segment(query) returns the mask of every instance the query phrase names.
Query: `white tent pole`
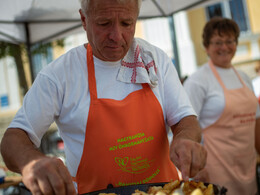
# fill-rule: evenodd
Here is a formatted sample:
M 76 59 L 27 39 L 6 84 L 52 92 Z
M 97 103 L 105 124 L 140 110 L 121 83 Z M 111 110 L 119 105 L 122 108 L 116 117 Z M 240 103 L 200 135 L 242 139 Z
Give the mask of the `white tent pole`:
M 34 69 L 32 61 L 31 48 L 30 35 L 29 24 L 30 23 L 26 22 L 24 24 L 26 35 L 26 42 L 27 52 L 29 63 L 30 68 L 30 72 L 32 83 L 34 80 Z
M 173 18 L 173 16 L 169 16 L 168 19 L 169 21 L 170 31 L 173 48 L 174 57 L 175 67 L 180 78 L 181 78 L 181 74 L 179 60 L 178 48 L 177 44 L 176 35 L 175 26 Z

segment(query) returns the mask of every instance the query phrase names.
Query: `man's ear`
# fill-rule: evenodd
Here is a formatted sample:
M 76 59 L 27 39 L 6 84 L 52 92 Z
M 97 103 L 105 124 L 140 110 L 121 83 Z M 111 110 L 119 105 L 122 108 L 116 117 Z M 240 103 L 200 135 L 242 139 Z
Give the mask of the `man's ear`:
M 86 17 L 84 13 L 83 13 L 81 9 L 79 11 L 81 18 L 82 25 L 85 31 L 86 31 Z

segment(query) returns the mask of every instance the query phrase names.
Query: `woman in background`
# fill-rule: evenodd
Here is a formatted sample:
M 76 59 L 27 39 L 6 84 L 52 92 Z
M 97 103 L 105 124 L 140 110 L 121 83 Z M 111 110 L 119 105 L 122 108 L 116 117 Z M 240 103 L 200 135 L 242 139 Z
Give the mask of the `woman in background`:
M 258 102 L 255 96 L 250 78 L 244 73 L 235 69 L 232 65 L 231 61 L 235 54 L 238 42 L 239 32 L 239 27 L 233 20 L 222 18 L 212 18 L 205 26 L 203 32 L 203 44 L 209 57 L 209 62 L 199 68 L 199 70 L 188 78 L 184 83 L 184 87 L 188 94 L 195 111 L 197 112 L 203 135 L 203 143 L 208 153 L 207 162 L 205 170 L 209 177 L 207 182 L 217 184 L 228 188 L 228 195 L 236 195 L 240 194 L 247 195 L 253 195 L 257 193 L 256 174 L 256 160 L 257 152 L 260 152 L 260 114 Z

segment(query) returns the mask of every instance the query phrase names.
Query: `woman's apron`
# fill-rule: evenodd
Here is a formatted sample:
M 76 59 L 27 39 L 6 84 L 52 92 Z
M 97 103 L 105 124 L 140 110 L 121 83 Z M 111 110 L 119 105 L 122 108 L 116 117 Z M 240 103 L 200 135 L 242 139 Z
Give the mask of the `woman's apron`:
M 91 46 L 88 43 L 87 50 L 87 61 L 89 89 L 91 98 L 85 136 L 84 148 L 81 160 L 77 171 L 76 180 L 78 188 L 78 193 L 81 194 L 107 188 L 108 184 L 112 184 L 114 187 L 157 182 L 167 182 L 178 179 L 178 175 L 175 167 L 170 160 L 169 153 L 169 145 L 165 128 L 164 118 L 161 106 L 148 84 L 142 84 L 143 88 L 131 93 L 123 100 L 103 99 L 97 97 L 97 93 L 93 57 Z
M 203 130 L 204 141 L 204 145 L 208 153 L 206 168 L 209 174 L 209 182 L 223 186 L 228 189 L 228 195 L 255 195 L 257 190 L 256 183 L 256 162 L 255 139 L 255 119 L 257 104 L 256 98 L 251 90 L 244 83 L 237 72 L 235 71 L 243 87 L 238 89 L 226 89 L 214 65 L 210 61 L 210 66 L 215 76 L 223 89 L 225 100 L 225 107 L 223 112 L 219 119 L 213 124 Z

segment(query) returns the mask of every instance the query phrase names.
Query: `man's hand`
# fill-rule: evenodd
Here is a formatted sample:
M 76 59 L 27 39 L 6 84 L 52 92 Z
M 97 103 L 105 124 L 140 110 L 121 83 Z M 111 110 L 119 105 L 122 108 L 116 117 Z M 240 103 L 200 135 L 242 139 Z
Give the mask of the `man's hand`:
M 183 179 L 187 181 L 188 179 L 196 176 L 196 174 L 204 168 L 206 162 L 206 158 L 207 154 L 205 149 L 198 143 L 188 139 L 180 139 L 172 142 L 170 150 L 170 157 L 173 162 L 177 168 L 181 171 Z
M 8 129 L 5 133 L 1 143 L 1 153 L 5 162 L 6 166 L 11 170 L 18 173 L 22 174 L 22 178 L 25 185 L 32 193 L 34 195 L 39 195 L 44 194 L 48 195 L 52 194 L 67 195 L 76 195 L 75 189 L 72 182 L 72 179 L 66 167 L 60 159 L 53 157 L 47 157 L 36 148 L 29 138 L 26 132 L 21 129 L 14 129 Z
M 206 159 L 207 155 L 206 151 L 200 143 L 201 137 L 201 129 L 197 120 L 195 116 L 187 116 L 182 119 L 176 124 L 171 127 L 173 134 L 173 140 L 170 147 L 170 157 L 173 162 L 177 168 L 181 171 L 183 179 L 187 180 L 190 178 L 195 177 L 197 173 L 201 171 L 204 167 L 206 163 Z
M 27 164 L 22 170 L 23 182 L 27 188 L 31 191 L 33 195 L 43 194 L 47 194 L 72 195 L 76 194 L 75 189 L 72 182 L 72 179 L 67 169 L 61 160 L 57 158 L 53 157 L 45 157 L 43 158 L 37 159 Z
M 210 183 L 210 180 L 208 172 L 206 168 L 203 169 L 199 172 L 197 173 L 195 177 L 193 177 L 194 181 L 200 181 Z

